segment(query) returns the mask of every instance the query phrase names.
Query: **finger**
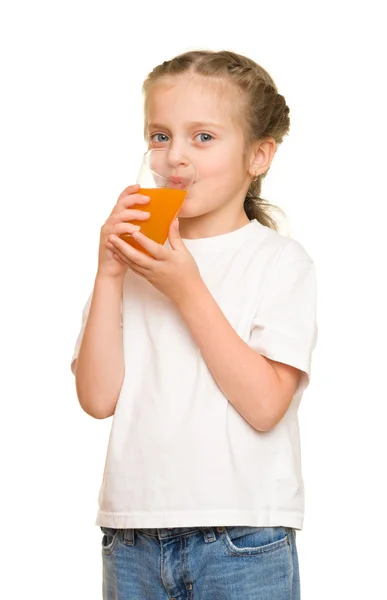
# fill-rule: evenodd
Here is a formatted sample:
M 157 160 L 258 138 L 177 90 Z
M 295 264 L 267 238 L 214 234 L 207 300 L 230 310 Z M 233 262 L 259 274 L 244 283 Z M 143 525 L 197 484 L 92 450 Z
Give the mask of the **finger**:
M 106 243 L 108 240 L 108 235 L 115 234 L 119 236 L 122 234 L 127 234 L 131 235 L 134 232 L 140 230 L 140 225 L 135 223 L 125 222 L 117 222 L 112 224 L 111 222 L 107 222 L 104 226 L 101 234 Z
M 140 210 L 129 209 L 120 211 L 111 216 L 111 221 L 113 224 L 121 222 L 144 221 L 150 219 L 150 214 L 148 211 L 139 209 Z
M 143 279 L 147 279 L 147 278 L 146 274 L 142 271 L 141 271 L 133 266 L 129 265 L 128 264 L 128 269 L 130 270 L 137 275 L 143 278 Z
M 122 254 L 111 242 L 107 242 L 107 247 L 112 253 L 114 259 L 122 265 L 124 265 L 133 272 L 141 277 L 146 279 L 146 275 L 147 273 L 146 269 L 139 267 Z
M 146 205 L 150 200 L 150 196 L 145 196 L 141 194 L 129 194 L 131 195 L 126 195 L 121 198 L 116 204 L 113 208 L 111 212 L 112 215 L 118 213 L 127 208 L 129 208 L 135 205 Z
M 142 252 L 132 247 L 131 245 L 120 238 L 114 235 L 110 235 L 108 240 L 114 247 L 114 251 L 118 250 L 125 258 L 125 260 L 133 262 L 135 267 L 140 267 L 146 269 L 151 269 L 154 259 L 148 256 Z
M 113 258 L 121 265 L 126 265 L 124 266 L 129 267 L 128 263 L 127 262 L 124 258 L 114 246 L 110 245 L 111 246 L 107 245 L 108 250 L 112 253 Z
M 181 250 L 185 248 L 184 242 L 183 241 L 180 235 L 179 225 L 179 221 L 177 217 L 172 223 L 170 227 L 169 234 L 169 241 L 172 248 L 172 249 L 177 250 Z
M 120 265 L 125 266 L 128 268 L 129 268 L 129 266 L 126 261 L 123 260 L 121 256 L 117 253 L 116 252 L 112 252 L 113 259 L 117 261 Z
M 134 270 L 136 269 L 136 265 L 131 261 L 117 248 L 112 244 L 109 241 L 107 244 L 107 248 L 112 252 L 113 258 L 114 258 L 119 262 Z
M 117 201 L 117 207 L 121 207 L 121 210 L 125 208 L 129 208 L 137 204 L 141 205 L 145 205 L 149 203 L 150 201 L 150 197 L 146 195 L 142 194 L 130 194 L 132 195 L 127 195 L 122 198 L 118 203 Z
M 136 184 L 129 186 L 123 190 L 118 198 L 117 202 L 118 202 L 125 196 L 130 195 L 135 193 L 140 189 L 140 185 L 139 184 Z
M 131 236 L 134 232 L 140 230 L 140 226 L 132 223 L 128 223 L 118 223 L 108 229 L 105 233 L 106 238 L 105 241 L 106 246 L 109 240 L 109 236 L 112 235 L 122 236 L 123 234 Z
M 135 232 L 140 230 L 140 226 L 132 223 L 123 222 L 125 223 L 118 223 L 111 228 L 108 235 L 114 234 L 115 235 L 120 236 L 123 234 L 127 234 L 131 235 Z
M 157 243 L 146 236 L 139 231 L 135 231 L 132 235 L 133 239 L 139 244 L 153 257 L 158 260 L 165 260 L 168 256 L 168 249 L 161 245 Z

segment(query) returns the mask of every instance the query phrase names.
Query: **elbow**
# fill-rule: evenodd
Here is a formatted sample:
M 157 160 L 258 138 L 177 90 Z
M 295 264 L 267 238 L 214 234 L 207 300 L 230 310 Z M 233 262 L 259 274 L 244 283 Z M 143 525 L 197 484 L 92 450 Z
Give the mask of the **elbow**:
M 118 399 L 118 395 L 117 395 L 109 400 L 106 399 L 106 395 L 102 396 L 94 391 L 94 393 L 90 393 L 90 391 L 82 389 L 84 387 L 77 382 L 76 389 L 79 404 L 84 412 L 96 420 L 104 420 L 114 415 L 115 410 Z
M 90 416 L 97 420 L 103 420 L 108 418 L 114 415 L 118 397 L 113 398 L 109 401 L 106 400 L 106 397 L 102 398 L 103 397 L 99 398 L 94 395 L 92 397 L 88 394 L 83 394 L 81 390 L 77 390 L 77 394 L 79 403 L 84 412 Z
M 88 415 L 97 420 L 103 420 L 108 418 L 114 415 L 116 405 L 116 401 L 110 403 L 106 403 L 106 401 L 103 403 L 96 402 L 95 399 L 91 400 L 83 397 L 78 392 L 78 400 L 81 407 L 84 412 Z
M 108 418 L 114 415 L 114 410 L 107 410 L 106 408 L 102 409 L 99 409 L 95 407 L 91 408 L 91 409 L 82 405 L 82 403 L 80 403 L 81 407 L 84 411 L 87 414 L 93 418 L 97 420 L 103 420 Z
M 262 419 L 257 419 L 250 423 L 251 425 L 257 432 L 262 433 L 266 433 L 272 430 L 276 426 L 279 421 L 280 420 L 273 420 L 265 419 L 265 420 L 261 418 Z
M 114 389 L 109 385 L 108 390 L 99 382 L 94 379 L 91 381 L 80 374 L 77 368 L 77 361 L 73 370 L 75 377 L 75 384 L 77 397 L 82 410 L 88 415 L 97 420 L 104 420 L 114 415 L 122 383 Z
M 253 408 L 253 419 L 252 426 L 259 432 L 265 433 L 274 429 L 283 418 L 287 412 L 297 391 L 302 373 L 300 370 L 290 365 L 269 361 L 273 366 L 271 373 L 272 377 L 266 381 L 266 385 L 260 387 L 260 397 L 257 398 L 257 393 L 258 385 L 255 386 L 255 397 L 252 403 Z
M 291 402 L 288 398 L 272 398 L 270 402 L 267 403 L 267 406 L 261 406 L 261 410 L 257 411 L 250 423 L 255 430 L 261 433 L 266 433 L 274 429 L 282 419 L 286 413 Z
M 248 423 L 253 429 L 259 433 L 266 433 L 273 429 L 276 425 L 280 419 L 275 417 L 275 415 L 268 412 L 260 411 L 255 410 L 252 415 L 240 414 Z

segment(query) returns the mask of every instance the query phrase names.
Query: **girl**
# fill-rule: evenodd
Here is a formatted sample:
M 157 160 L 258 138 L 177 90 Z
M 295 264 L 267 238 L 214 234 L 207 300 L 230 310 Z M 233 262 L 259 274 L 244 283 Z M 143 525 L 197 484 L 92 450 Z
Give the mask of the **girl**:
M 289 109 L 268 73 L 251 60 L 231 52 L 196 51 L 184 54 L 155 68 L 145 82 L 145 130 L 149 148 L 170 148 L 187 157 L 194 166 L 197 175 L 178 218 L 170 228 L 169 241 L 162 247 L 144 236 L 130 221 L 150 218 L 145 208 L 148 199 L 138 194 L 139 186 L 130 186 L 122 193 L 101 231 L 98 268 L 92 295 L 87 304 L 72 363 L 80 406 L 95 419 L 114 416 L 99 500 L 97 523 L 102 528 L 103 596 L 105 600 L 153 599 L 258 600 L 295 600 L 301 597 L 295 533 L 303 524 L 303 493 L 297 413 L 302 394 L 309 382 L 311 357 L 316 341 L 314 264 L 300 243 L 279 234 L 260 195 L 262 181 L 289 126 Z M 121 233 L 129 233 L 149 254 L 139 252 L 120 238 Z M 144 211 L 132 210 L 135 203 L 144 203 Z

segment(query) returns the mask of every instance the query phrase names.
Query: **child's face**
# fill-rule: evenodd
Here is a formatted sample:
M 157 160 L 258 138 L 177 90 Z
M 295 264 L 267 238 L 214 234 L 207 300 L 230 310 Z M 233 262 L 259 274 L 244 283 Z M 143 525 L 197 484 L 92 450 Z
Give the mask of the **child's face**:
M 226 210 L 235 213 L 243 211 L 243 203 L 250 181 L 244 134 L 241 124 L 238 119 L 238 94 L 229 84 L 212 79 L 208 80 L 190 75 L 163 79 L 152 87 L 149 93 L 147 107 L 147 130 L 150 148 L 160 148 L 167 147 L 185 156 L 193 165 L 196 171 L 196 178 L 189 191 L 180 214 L 183 218 L 199 217 L 209 213 L 216 213 L 220 217 Z

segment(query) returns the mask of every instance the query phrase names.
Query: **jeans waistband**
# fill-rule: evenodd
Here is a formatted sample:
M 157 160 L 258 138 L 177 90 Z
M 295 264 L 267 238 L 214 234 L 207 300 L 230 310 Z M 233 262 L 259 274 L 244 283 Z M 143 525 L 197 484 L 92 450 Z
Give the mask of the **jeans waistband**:
M 126 529 L 124 535 L 127 541 L 134 540 L 134 534 L 136 532 L 155 537 L 161 540 L 174 538 L 199 532 L 202 533 L 205 542 L 211 542 L 216 540 L 215 528 L 211 527 L 184 527 L 180 528 L 150 528 Z

